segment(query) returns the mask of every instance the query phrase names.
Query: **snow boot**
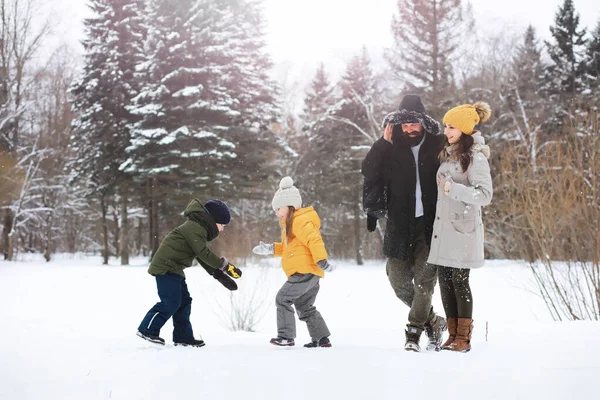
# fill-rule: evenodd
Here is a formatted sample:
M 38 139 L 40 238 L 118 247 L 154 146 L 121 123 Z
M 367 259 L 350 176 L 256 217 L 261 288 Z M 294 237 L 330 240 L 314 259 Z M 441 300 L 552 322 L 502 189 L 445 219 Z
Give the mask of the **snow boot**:
M 159 335 L 155 335 L 139 332 L 141 331 L 137 331 L 136 335 L 144 339 L 153 343 L 165 346 L 165 340 L 158 336 Z
M 447 324 L 445 318 L 436 314 L 432 319 L 425 324 L 425 328 L 428 339 L 428 343 L 426 347 L 426 351 L 440 351 L 442 347 L 440 347 L 443 337 L 443 333 L 447 328 Z
M 457 333 L 455 338 L 453 342 L 448 346 L 448 350 L 465 353 L 471 350 L 470 342 L 472 335 L 472 329 L 473 327 L 471 318 L 458 318 L 457 329 Z
M 309 343 L 304 345 L 304 347 L 309 348 L 314 348 L 321 347 L 328 348 L 333 346 L 328 338 L 329 337 L 324 337 L 317 341 L 313 341 Z
M 444 349 L 450 349 L 451 344 L 454 342 L 457 332 L 457 330 L 458 318 L 448 318 L 447 321 L 447 327 L 449 335 L 448 339 L 442 344 L 441 348 Z
M 270 341 L 271 344 L 278 346 L 286 347 L 290 347 L 295 345 L 294 339 L 289 339 L 281 337 L 275 337 L 277 338 L 272 338 Z
M 199 340 L 193 339 L 191 341 L 181 342 L 174 342 L 175 347 L 176 346 L 191 347 L 195 347 L 199 348 L 205 346 L 205 342 L 203 340 Z
M 405 330 L 406 341 L 405 343 L 404 350 L 409 351 L 420 352 L 421 350 L 419 345 L 419 341 L 422 331 L 422 329 L 411 326 L 407 326 L 407 330 Z

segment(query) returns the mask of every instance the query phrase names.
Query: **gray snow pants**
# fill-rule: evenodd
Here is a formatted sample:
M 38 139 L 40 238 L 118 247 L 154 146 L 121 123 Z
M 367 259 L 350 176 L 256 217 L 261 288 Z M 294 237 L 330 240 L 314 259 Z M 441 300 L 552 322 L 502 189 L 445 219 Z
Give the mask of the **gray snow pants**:
M 435 316 L 431 303 L 437 278 L 437 266 L 427 263 L 429 252 L 429 247 L 426 242 L 425 235 L 425 228 L 423 218 L 417 220 L 413 253 L 407 260 L 393 259 L 388 259 L 386 266 L 386 271 L 391 285 L 397 297 L 410 308 L 407 327 L 415 327 L 422 331 L 426 323 L 432 320 Z
M 324 337 L 328 337 L 330 332 L 324 320 L 319 312 L 314 305 L 319 289 L 319 285 L 320 277 L 312 274 L 294 274 L 288 278 L 288 280 L 282 287 L 277 294 L 276 299 L 278 336 L 290 339 L 296 338 L 296 324 L 293 306 L 294 305 L 298 313 L 299 319 L 307 323 L 309 333 L 313 341 L 317 341 Z

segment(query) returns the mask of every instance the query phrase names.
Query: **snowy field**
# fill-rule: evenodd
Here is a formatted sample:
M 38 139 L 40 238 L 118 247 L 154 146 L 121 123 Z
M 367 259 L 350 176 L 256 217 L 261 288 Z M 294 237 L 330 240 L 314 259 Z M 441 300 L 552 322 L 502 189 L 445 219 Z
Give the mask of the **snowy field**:
M 199 268 L 187 269 L 187 281 L 193 299 L 192 322 L 197 338 L 201 335 L 208 345 L 201 349 L 172 347 L 170 321 L 160 333 L 167 341 L 166 347 L 157 347 L 134 336 L 141 318 L 158 299 L 154 279 L 147 274 L 144 259 L 135 259 L 132 266 L 101 266 L 100 257 L 68 257 L 48 263 L 38 260 L 24 260 L 14 263 L 0 262 L 0 400 L 187 399 L 311 399 L 566 399 L 600 399 L 600 323 L 586 322 L 554 323 L 541 300 L 533 291 L 529 270 L 515 262 L 495 261 L 472 273 L 475 326 L 471 353 L 432 352 L 414 353 L 403 351 L 405 326 L 408 310 L 394 295 L 386 277 L 383 262 L 371 262 L 361 267 L 338 260 L 338 269 L 323 280 L 317 304 L 332 332 L 333 349 L 306 349 L 299 345 L 310 341 L 304 324 L 299 322 L 295 348 L 276 348 L 267 342 L 276 335 L 274 297 L 286 277 L 276 263 L 258 262 L 245 268 L 239 291 L 234 293 L 236 304 L 263 304 L 265 316 L 252 332 L 231 332 L 226 325 L 230 315 L 230 293 Z M 433 305 L 443 314 L 437 286 Z

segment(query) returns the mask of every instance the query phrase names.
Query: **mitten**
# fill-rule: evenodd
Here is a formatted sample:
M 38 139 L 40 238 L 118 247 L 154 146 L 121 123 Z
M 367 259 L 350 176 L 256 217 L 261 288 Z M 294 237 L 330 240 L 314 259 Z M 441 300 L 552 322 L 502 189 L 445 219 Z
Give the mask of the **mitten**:
M 372 232 L 376 230 L 377 226 L 377 218 L 369 214 L 368 216 L 367 214 L 367 230 L 370 232 Z
M 274 244 L 267 244 L 261 241 L 260 241 L 258 246 L 255 246 L 252 250 L 254 254 L 261 255 L 273 255 L 274 253 Z
M 222 257 L 221 259 L 222 263 L 221 270 L 228 274 L 230 276 L 236 279 L 240 278 L 242 274 L 242 271 L 229 262 L 226 258 Z
M 323 271 L 329 272 L 333 272 L 336 268 L 336 266 L 331 264 L 326 260 L 328 259 L 323 259 L 325 260 L 318 261 L 317 264 Z
M 237 290 L 238 288 L 237 284 L 227 275 L 220 269 L 216 269 L 212 275 L 215 279 L 228 289 L 228 290 L 233 291 Z

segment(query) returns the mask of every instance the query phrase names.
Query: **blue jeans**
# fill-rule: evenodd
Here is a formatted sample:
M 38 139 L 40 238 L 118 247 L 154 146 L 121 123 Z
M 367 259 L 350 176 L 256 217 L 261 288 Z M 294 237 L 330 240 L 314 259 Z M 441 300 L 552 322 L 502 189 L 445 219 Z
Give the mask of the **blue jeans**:
M 148 312 L 138 328 L 139 331 L 146 334 L 159 335 L 162 328 L 169 318 L 173 317 L 173 341 L 178 343 L 187 342 L 194 340 L 193 332 L 190 320 L 191 306 L 192 299 L 188 290 L 185 278 L 177 274 L 167 273 L 168 274 L 155 276 L 157 287 L 159 297 L 161 301 L 155 304 Z

